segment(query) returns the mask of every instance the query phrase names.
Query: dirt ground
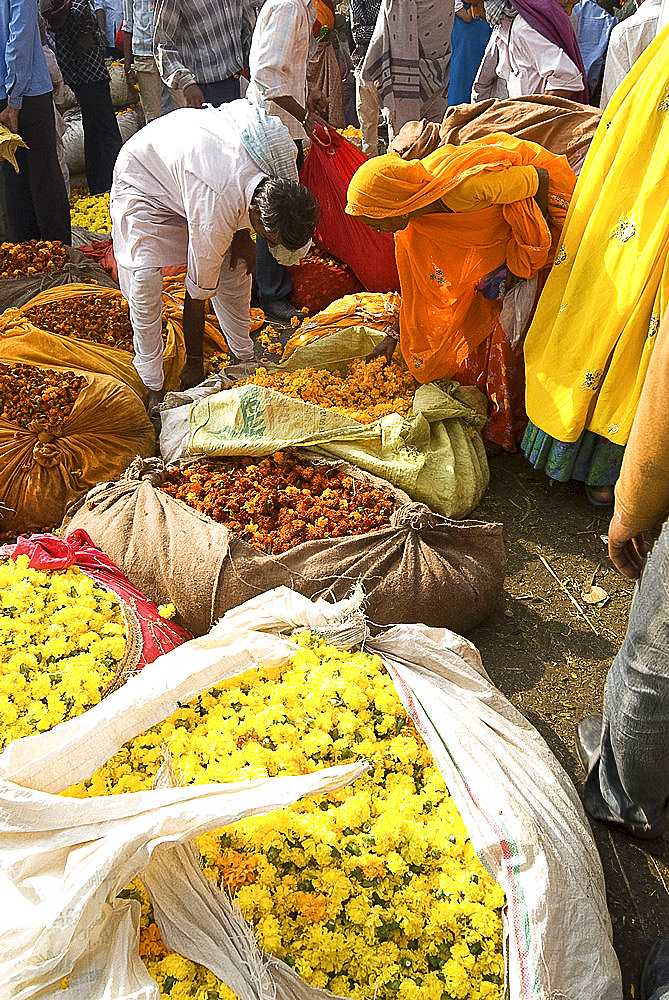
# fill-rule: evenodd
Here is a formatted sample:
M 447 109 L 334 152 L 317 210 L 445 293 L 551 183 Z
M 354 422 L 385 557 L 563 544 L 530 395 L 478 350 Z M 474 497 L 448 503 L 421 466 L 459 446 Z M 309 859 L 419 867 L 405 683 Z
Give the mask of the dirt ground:
M 633 587 L 613 569 L 608 559 L 605 541 L 609 517 L 590 507 L 579 484 L 555 484 L 542 473 L 534 471 L 521 456 L 503 454 L 491 460 L 491 483 L 488 493 L 473 516 L 503 523 L 508 557 L 504 602 L 498 613 L 468 636 L 480 649 L 486 669 L 497 686 L 535 726 L 579 788 L 584 776 L 574 748 L 574 726 L 584 715 L 600 711 L 606 672 L 624 637 Z M 591 824 L 603 863 L 615 945 L 623 975 L 624 997 L 638 997 L 641 966 L 650 942 L 669 933 L 669 839 L 646 844 L 614 831 L 602 823 Z M 602 607 L 585 604 L 581 596 L 593 583 L 606 591 L 609 598 Z

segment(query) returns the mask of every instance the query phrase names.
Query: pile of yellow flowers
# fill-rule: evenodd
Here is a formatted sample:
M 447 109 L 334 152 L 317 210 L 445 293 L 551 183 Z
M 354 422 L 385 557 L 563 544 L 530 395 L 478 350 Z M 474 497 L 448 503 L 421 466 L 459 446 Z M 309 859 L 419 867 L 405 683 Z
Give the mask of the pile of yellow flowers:
M 76 567 L 55 571 L 30 569 L 28 555 L 21 555 L 15 561 L 8 559 L 0 562 L 0 718 L 0 750 L 15 739 L 51 729 L 58 723 L 80 714 L 99 702 L 125 653 L 127 634 L 123 614 L 116 598 Z
M 318 370 L 309 367 L 289 372 L 269 372 L 259 368 L 254 376 L 237 384 L 253 384 L 271 388 L 284 395 L 336 411 L 361 423 L 370 423 L 394 412 L 406 417 L 412 406 L 413 397 L 417 384 L 404 365 L 396 361 L 386 364 L 382 358 L 367 363 L 364 359 L 354 359 L 345 375 L 337 371 Z
M 205 875 L 235 894 L 246 919 L 252 922 L 261 948 L 290 964 L 308 983 L 357 1000 L 501 1000 L 504 987 L 501 910 L 505 894 L 479 863 L 460 817 L 430 753 L 404 709 L 390 677 L 379 658 L 360 651 L 342 652 L 311 632 L 299 632 L 296 653 L 284 666 L 259 667 L 202 694 L 162 723 L 129 743 L 88 780 L 65 793 L 80 796 L 128 792 L 150 787 L 166 745 L 182 783 L 229 782 L 283 774 L 303 774 L 359 758 L 370 761 L 370 771 L 349 786 L 329 794 L 304 798 L 289 808 L 204 835 L 197 840 Z M 169 956 L 147 917 L 141 946 L 144 958 L 171 1000 L 200 996 L 196 968 L 179 956 Z
M 109 211 L 109 192 L 95 196 L 88 195 L 75 192 L 71 202 L 71 225 L 82 227 L 90 231 L 100 233 L 111 233 L 111 221 Z

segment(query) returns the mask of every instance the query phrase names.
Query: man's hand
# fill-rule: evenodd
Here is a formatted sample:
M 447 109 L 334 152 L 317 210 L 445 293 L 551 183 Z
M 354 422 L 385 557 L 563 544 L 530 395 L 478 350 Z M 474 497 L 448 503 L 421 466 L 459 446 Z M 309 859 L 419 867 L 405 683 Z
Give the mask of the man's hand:
M 18 127 L 19 109 L 8 106 L 0 112 L 0 123 L 6 127 L 11 132 L 18 135 Z
M 190 389 L 200 384 L 205 378 L 203 358 L 188 358 L 181 372 L 180 389 L 183 391 Z
M 238 263 L 242 262 L 245 267 L 246 273 L 253 276 L 255 274 L 256 260 L 256 247 L 251 235 L 250 230 L 246 229 L 234 233 L 230 248 L 230 265 L 232 269 L 236 269 Z
M 126 81 L 127 85 L 131 87 L 136 87 L 138 84 L 138 79 L 137 74 L 135 70 L 128 61 L 126 64 L 124 61 L 124 69 Z
M 635 580 L 640 577 L 645 559 L 648 553 L 648 549 L 642 534 L 632 535 L 629 530 L 623 526 L 615 511 L 608 529 L 608 548 L 609 556 L 614 565 L 621 574 L 630 579 Z
M 386 336 L 364 360 L 368 363 L 380 357 L 384 359 L 385 363 L 390 363 L 394 354 L 398 342 L 390 336 Z
M 186 107 L 201 109 L 204 105 L 204 97 L 203 93 L 197 84 L 194 83 L 187 86 L 183 89 L 183 93 Z
M 327 122 L 319 115 L 312 111 L 309 111 L 303 124 L 303 126 L 309 137 L 313 139 L 317 125 L 321 125 L 329 136 L 329 127 Z

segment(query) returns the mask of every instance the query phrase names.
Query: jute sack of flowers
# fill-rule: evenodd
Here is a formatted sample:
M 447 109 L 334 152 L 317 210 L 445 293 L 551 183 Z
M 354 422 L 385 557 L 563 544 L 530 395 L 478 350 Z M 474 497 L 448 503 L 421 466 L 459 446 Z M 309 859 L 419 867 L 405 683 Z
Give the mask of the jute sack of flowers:
M 202 635 L 227 611 L 269 588 L 285 585 L 308 597 L 326 593 L 342 599 L 357 582 L 364 588 L 367 612 L 378 623 L 417 621 L 454 627 L 465 633 L 489 615 L 499 602 L 504 578 L 505 558 L 501 525 L 473 521 L 451 521 L 429 511 L 424 505 L 411 502 L 406 494 L 344 462 L 315 459 L 314 468 L 332 476 L 341 472 L 355 481 L 381 489 L 395 508 L 385 528 L 345 537 L 318 537 L 272 555 L 233 535 L 227 528 L 163 491 L 168 472 L 160 460 L 135 461 L 117 482 L 100 484 L 67 513 L 66 530 L 84 529 L 101 549 L 107 553 L 140 590 L 159 603 L 174 603 L 180 621 L 194 634 Z
M 0 532 L 16 534 L 50 528 L 60 524 L 67 504 L 87 492 L 94 484 L 119 474 L 136 455 L 149 456 L 155 451 L 155 434 L 140 397 L 113 377 L 52 365 L 0 362 L 0 499 Z
M 182 394 L 161 404 L 163 415 L 175 403 L 179 410 L 168 418 L 160 443 L 162 454 L 170 460 L 188 456 L 266 455 L 285 447 L 297 446 L 314 448 L 324 455 L 344 460 L 393 484 L 434 511 L 447 517 L 466 517 L 479 502 L 489 482 L 489 470 L 480 432 L 486 421 L 486 400 L 477 390 L 446 381 L 417 386 L 411 411 L 405 416 L 393 412 L 365 425 L 334 410 L 286 396 L 270 388 L 254 385 L 234 385 L 235 369 L 228 369 L 218 382 L 211 381 L 211 393 L 188 408 Z M 297 369 L 341 370 L 365 357 L 383 339 L 381 334 L 363 327 L 352 327 L 296 349 L 284 364 L 277 367 L 263 366 L 270 371 L 293 372 Z M 216 384 L 225 389 L 216 393 Z
M 56 242 L 29 241 L 19 244 L 4 244 L 0 254 L 0 312 L 11 307 L 19 308 L 42 291 L 62 285 L 85 282 L 92 283 L 103 287 L 118 288 L 117 284 L 103 268 L 80 251 Z
M 133 365 L 132 331 L 126 302 L 118 288 L 101 288 L 91 283 L 75 283 L 47 290 L 34 297 L 17 310 L 7 310 L 0 318 L 0 360 L 22 361 L 30 363 L 68 365 L 84 370 L 114 377 L 143 397 L 146 391 Z M 181 320 L 169 298 L 165 297 L 163 368 L 167 390 L 177 389 L 185 359 L 185 350 Z
M 126 743 L 169 718 L 180 705 L 262 664 L 263 671 L 281 670 L 302 648 L 294 630 L 314 630 L 343 650 L 363 644 L 367 654 L 378 654 L 410 721 L 425 742 L 468 832 L 474 850 L 506 895 L 508 923 L 506 984 L 491 976 L 477 987 L 476 997 L 507 995 L 513 1000 L 622 1000 L 620 972 L 613 948 L 600 859 L 574 787 L 540 736 L 491 684 L 475 648 L 452 632 L 419 626 L 394 626 L 372 640 L 354 599 L 334 605 L 308 601 L 282 587 L 228 613 L 206 638 L 193 640 L 156 661 L 90 711 L 39 736 L 13 742 L 0 757 L 0 865 L 5 874 L 8 904 L 0 910 L 0 996 L 26 1000 L 39 996 L 54 1000 L 159 1000 L 159 996 L 190 996 L 181 959 L 160 993 L 138 957 L 139 901 L 116 896 L 138 874 L 150 896 L 159 933 L 167 949 L 206 967 L 244 1000 L 325 1000 L 333 994 L 306 984 L 285 962 L 258 952 L 238 912 L 201 872 L 189 841 L 200 834 L 288 805 L 302 795 L 318 795 L 318 801 L 342 800 L 331 792 L 364 774 L 364 762 L 288 777 L 171 787 L 163 769 L 151 790 L 90 798 L 61 798 L 57 793 L 91 776 Z M 433 997 L 471 998 L 466 988 L 441 986 L 472 966 L 481 953 L 481 945 L 443 963 L 446 970 Z M 422 996 L 419 986 L 406 992 L 400 983 L 398 997 Z M 208 986 L 219 997 L 223 987 Z

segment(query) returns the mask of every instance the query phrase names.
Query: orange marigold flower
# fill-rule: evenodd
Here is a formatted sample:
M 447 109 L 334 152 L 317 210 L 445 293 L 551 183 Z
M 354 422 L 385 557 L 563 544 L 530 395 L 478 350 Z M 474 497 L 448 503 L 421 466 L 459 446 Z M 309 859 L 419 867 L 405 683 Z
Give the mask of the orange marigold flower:
M 158 926 L 154 923 L 150 923 L 147 928 L 143 928 L 140 933 L 139 946 L 139 953 L 141 958 L 156 959 L 160 959 L 164 957 L 168 954 L 168 950 L 162 940 Z

